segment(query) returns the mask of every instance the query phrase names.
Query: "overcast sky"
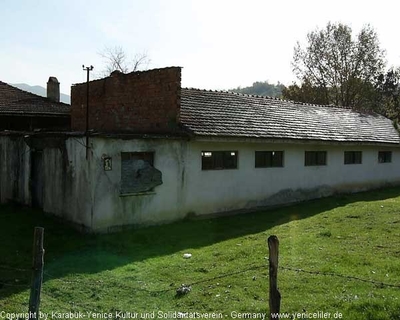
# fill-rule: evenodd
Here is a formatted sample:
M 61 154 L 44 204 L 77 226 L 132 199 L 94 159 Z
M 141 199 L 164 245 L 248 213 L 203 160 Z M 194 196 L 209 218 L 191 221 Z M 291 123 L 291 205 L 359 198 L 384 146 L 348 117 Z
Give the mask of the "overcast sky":
M 106 46 L 122 46 L 128 55 L 132 56 L 145 51 L 151 60 L 148 68 L 158 68 L 170 66 L 182 66 L 182 86 L 205 89 L 225 89 L 248 86 L 257 81 L 281 82 L 289 85 L 294 79 L 291 68 L 293 49 L 297 41 L 304 42 L 307 33 L 318 27 L 323 29 L 329 21 L 347 23 L 356 33 L 368 22 L 377 31 L 382 47 L 386 50 L 388 65 L 400 66 L 400 42 L 398 34 L 398 21 L 400 3 L 396 1 L 342 0 L 326 1 L 300 0 L 225 0 L 93 0 L 30 0 L 0 0 L 0 44 L 0 80 L 9 83 L 22 83 L 45 86 L 49 76 L 56 76 L 60 82 L 62 93 L 70 94 L 70 84 L 84 82 L 86 78 L 81 66 L 92 64 L 98 73 L 102 68 L 102 61 L 98 53 Z

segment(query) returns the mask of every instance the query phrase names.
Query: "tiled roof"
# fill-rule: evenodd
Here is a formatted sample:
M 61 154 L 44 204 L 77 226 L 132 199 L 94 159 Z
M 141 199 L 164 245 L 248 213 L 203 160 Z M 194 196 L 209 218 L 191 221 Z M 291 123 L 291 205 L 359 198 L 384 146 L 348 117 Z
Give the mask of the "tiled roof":
M 182 88 L 181 95 L 181 103 L 180 120 L 184 127 L 196 135 L 205 136 L 240 137 L 282 139 L 315 140 L 345 142 L 400 143 L 399 134 L 389 119 L 375 113 L 364 113 L 345 108 L 304 104 L 272 98 L 239 94 L 228 92 L 203 90 Z
M 55 102 L 47 98 L 36 95 L 11 86 L 6 83 L 0 81 L 0 114 L 17 115 L 70 115 L 70 105 L 59 102 Z

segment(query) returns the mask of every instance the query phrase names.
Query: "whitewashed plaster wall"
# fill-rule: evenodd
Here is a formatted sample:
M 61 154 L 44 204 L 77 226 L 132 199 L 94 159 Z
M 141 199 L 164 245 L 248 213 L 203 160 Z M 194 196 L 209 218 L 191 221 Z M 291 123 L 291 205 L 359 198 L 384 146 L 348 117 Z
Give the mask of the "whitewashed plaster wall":
M 199 215 L 282 204 L 326 196 L 339 192 L 353 192 L 400 183 L 400 148 L 389 146 L 350 145 L 322 143 L 290 143 L 214 141 L 202 141 L 178 139 L 128 139 L 104 137 L 90 137 L 90 153 L 86 160 L 85 137 L 68 137 L 64 142 L 52 147 L 43 147 L 44 181 L 43 210 L 70 221 L 92 231 L 108 231 L 124 225 L 135 225 L 142 226 L 163 223 L 181 219 L 189 215 Z M 12 200 L 31 205 L 30 184 L 30 151 L 23 139 L 4 136 L 0 138 L 1 148 L 0 195 L 2 203 Z M 154 152 L 154 167 L 161 171 L 163 183 L 148 192 L 137 194 L 121 194 L 121 152 Z M 202 170 L 201 151 L 238 151 L 238 169 L 220 170 Z M 255 168 L 255 151 L 284 151 L 284 166 L 277 168 Z M 327 151 L 327 166 L 304 166 L 304 153 L 306 151 Z M 362 151 L 362 164 L 344 165 L 344 151 Z M 392 151 L 392 163 L 378 163 L 378 151 Z M 104 157 L 112 158 L 112 170 L 104 171 Z
M 280 204 L 331 195 L 336 192 L 348 192 L 365 190 L 376 187 L 400 183 L 400 152 L 399 148 L 356 145 L 352 146 L 321 144 L 239 143 L 235 142 L 205 142 L 190 142 L 186 172 L 187 193 L 186 204 L 186 210 L 192 211 L 196 214 L 202 214 L 262 206 L 267 206 Z M 219 151 L 217 150 L 238 151 L 238 168 L 225 170 L 201 170 L 201 151 Z M 255 168 L 255 150 L 260 151 L 284 151 L 284 166 L 275 168 Z M 327 151 L 327 166 L 305 166 L 304 153 L 306 151 Z M 362 151 L 362 164 L 344 164 L 344 151 Z M 378 163 L 378 151 L 393 151 L 391 163 Z

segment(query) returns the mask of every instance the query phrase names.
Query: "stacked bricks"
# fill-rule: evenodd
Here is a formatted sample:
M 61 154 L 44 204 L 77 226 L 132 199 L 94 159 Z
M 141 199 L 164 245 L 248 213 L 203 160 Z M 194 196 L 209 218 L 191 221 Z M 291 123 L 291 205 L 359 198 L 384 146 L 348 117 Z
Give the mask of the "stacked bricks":
M 114 72 L 107 78 L 91 81 L 89 85 L 89 130 L 100 132 L 106 132 L 156 133 L 170 133 L 176 131 L 179 118 L 181 85 L 181 67 L 170 67 L 126 74 L 119 72 Z M 87 83 L 75 84 L 71 89 L 71 126 L 73 131 L 86 131 L 86 117 Z

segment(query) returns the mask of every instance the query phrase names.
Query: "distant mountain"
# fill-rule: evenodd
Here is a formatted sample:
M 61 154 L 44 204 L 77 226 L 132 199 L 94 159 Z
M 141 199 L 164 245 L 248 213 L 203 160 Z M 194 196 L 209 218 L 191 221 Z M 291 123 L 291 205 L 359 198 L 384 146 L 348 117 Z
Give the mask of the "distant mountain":
M 239 87 L 235 89 L 231 89 L 228 91 L 239 93 L 253 95 L 266 96 L 280 98 L 282 97 L 282 90 L 286 87 L 282 84 L 278 82 L 278 84 L 271 84 L 266 81 L 264 82 L 254 82 L 252 86 L 246 87 L 243 88 Z
M 31 86 L 27 84 L 23 83 L 18 83 L 16 84 L 9 84 L 11 85 L 25 91 L 33 93 L 40 96 L 46 97 L 47 95 L 47 89 L 43 87 L 37 85 L 35 86 Z M 70 96 L 62 93 L 60 93 L 60 101 L 65 103 L 70 104 Z
M 281 98 L 282 96 L 282 89 L 286 87 L 278 81 L 278 84 L 271 84 L 266 81 L 264 82 L 254 82 L 252 86 L 242 88 L 238 87 L 234 89 L 229 89 L 228 91 L 252 95 L 267 96 Z M 15 84 L 11 84 L 11 85 L 20 89 L 45 97 L 47 96 L 46 88 L 37 85 L 35 86 L 31 86 L 27 84 L 23 83 L 19 83 Z M 70 104 L 70 96 L 62 93 L 60 93 L 60 100 L 65 103 Z

